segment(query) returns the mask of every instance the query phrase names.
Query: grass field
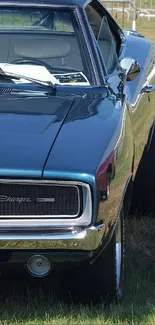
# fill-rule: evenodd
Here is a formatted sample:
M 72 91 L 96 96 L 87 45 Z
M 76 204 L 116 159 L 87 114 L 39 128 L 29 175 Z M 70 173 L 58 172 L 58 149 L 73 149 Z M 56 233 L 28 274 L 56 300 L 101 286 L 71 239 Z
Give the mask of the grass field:
M 59 301 L 54 297 L 51 288 L 54 286 L 59 286 L 59 277 L 53 279 L 53 284 L 50 285 L 44 281 L 40 283 L 24 274 L 10 277 L 1 278 L 1 289 L 2 293 L 0 307 L 0 324 L 10 325 L 11 324 L 46 324 L 61 325 L 88 324 L 92 325 L 107 324 L 122 324 L 126 325 L 131 324 L 155 324 L 155 288 L 154 284 L 155 278 L 155 224 L 155 220 L 150 218 L 142 218 L 138 220 L 134 218 L 126 220 L 126 261 L 125 294 L 122 302 L 118 305 L 113 304 L 109 307 L 105 307 L 104 304 L 98 306 L 74 305 L 73 303 L 67 304 L 60 298 L 65 296 L 65 292 L 59 294 Z
M 155 42 L 155 17 L 150 19 L 150 21 L 149 22 L 147 17 L 138 17 L 137 21 L 136 22 L 136 26 L 138 31 L 144 35 L 144 36 L 149 38 L 150 39 Z M 130 16 L 130 20 L 127 20 L 127 16 L 128 15 L 124 14 L 124 20 L 123 17 L 123 13 L 120 13 L 118 17 L 116 19 L 116 15 L 114 12 L 113 16 L 122 28 L 125 29 L 132 29 L 132 15 Z M 124 22 L 124 27 L 123 24 L 123 20 Z
M 88 324 L 92 325 L 117 324 L 122 325 L 135 324 L 155 324 L 155 221 L 154 217 L 144 218 L 129 217 L 126 221 L 126 258 L 125 281 L 125 293 L 122 302 L 118 305 L 113 304 L 109 307 L 104 306 L 104 304 L 96 306 L 67 304 L 61 299 L 56 299 L 52 291 L 52 287 L 56 286 L 60 287 L 59 277 L 53 278 L 51 285 L 46 281 L 39 282 L 23 273 L 13 274 L 0 278 L 0 288 L 1 292 L 0 307 L 0 324 L 8 325 L 15 324 L 32 324 L 36 325 L 43 324 L 61 325 Z M 150 22 L 145 18 L 137 21 L 138 30 L 146 36 L 155 41 L 155 18 L 152 18 Z M 131 21 L 126 21 L 126 28 L 131 28 Z M 60 297 L 66 296 L 64 292 Z

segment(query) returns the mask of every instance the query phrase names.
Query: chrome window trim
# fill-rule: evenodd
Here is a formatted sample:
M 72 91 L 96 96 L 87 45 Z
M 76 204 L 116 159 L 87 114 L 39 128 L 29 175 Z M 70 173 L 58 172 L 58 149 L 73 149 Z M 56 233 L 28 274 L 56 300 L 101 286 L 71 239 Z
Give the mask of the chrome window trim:
M 86 48 L 87 46 L 87 51 L 89 55 L 91 63 L 92 69 L 93 69 L 93 73 L 95 77 L 96 85 L 101 85 L 100 77 L 99 76 L 98 69 L 96 65 L 96 62 L 93 55 L 91 46 L 90 41 L 88 37 L 88 35 L 85 28 L 84 23 L 81 17 L 81 13 L 78 7 L 76 11 L 78 19 L 78 20 L 81 27 L 82 32 L 85 40 Z M 83 13 L 84 15 L 84 11 L 82 11 Z
M 60 4 L 56 5 L 58 4 L 42 3 L 38 3 L 26 2 L 26 1 L 21 3 L 19 0 L 12 2 L 7 0 L 0 2 L 0 7 L 7 7 L 18 8 L 16 7 L 25 8 L 52 8 L 57 9 L 55 8 L 62 9 L 76 9 L 77 7 L 77 5 L 76 4 L 70 5 L 66 4 L 64 5 Z
M 105 63 L 103 62 L 102 57 L 101 58 L 99 52 L 100 50 L 97 40 L 96 41 L 95 36 L 89 22 L 87 14 L 85 9 L 86 9 L 87 6 L 85 6 L 83 10 L 83 15 L 84 15 L 87 26 L 91 39 L 92 44 L 94 47 L 95 54 L 98 64 L 98 68 L 96 65 L 96 61 L 94 60 L 96 68 L 97 72 L 99 67 L 100 71 L 100 77 L 98 71 L 98 84 L 101 85 L 106 85 L 105 73 L 106 71 Z M 88 5 L 93 2 L 90 0 L 87 5 Z
M 4 215 L 6 216 L 0 215 L 0 226 L 1 228 L 5 227 L 28 228 L 36 226 L 36 228 L 41 227 L 49 227 L 53 226 L 64 227 L 70 226 L 68 227 L 81 226 L 86 226 L 90 225 L 92 217 L 92 202 L 90 186 L 86 183 L 73 181 L 65 181 L 43 180 L 38 180 L 4 179 L 0 179 L 0 184 L 13 184 L 20 185 L 24 184 L 33 185 L 59 185 L 63 186 L 72 185 L 77 187 L 78 185 L 82 187 L 83 197 L 83 211 L 80 217 L 73 218 L 73 216 L 65 218 L 64 216 L 57 217 L 52 216 L 52 217 L 44 215 L 45 216 L 37 216 L 37 218 L 34 216 L 25 216 L 19 215 L 15 220 L 15 216 L 10 216 Z M 14 219 L 11 218 L 14 217 Z

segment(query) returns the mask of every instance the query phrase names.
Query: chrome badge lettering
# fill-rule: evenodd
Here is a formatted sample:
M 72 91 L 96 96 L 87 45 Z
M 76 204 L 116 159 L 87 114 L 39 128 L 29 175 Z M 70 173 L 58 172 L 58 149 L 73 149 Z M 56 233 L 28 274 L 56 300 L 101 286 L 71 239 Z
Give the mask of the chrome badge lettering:
M 5 203 L 3 202 L 17 203 L 21 204 L 22 203 L 30 203 L 33 201 L 28 197 L 14 197 L 2 195 L 0 195 L 0 204 L 1 202 Z
M 54 203 L 55 202 L 55 198 L 37 198 L 37 202 L 40 203 Z

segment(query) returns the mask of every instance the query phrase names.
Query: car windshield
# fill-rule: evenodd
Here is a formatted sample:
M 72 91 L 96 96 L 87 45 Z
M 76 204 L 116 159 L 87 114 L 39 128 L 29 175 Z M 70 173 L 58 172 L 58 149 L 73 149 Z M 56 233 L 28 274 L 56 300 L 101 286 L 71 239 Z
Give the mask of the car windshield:
M 29 77 L 36 77 L 33 75 L 34 69 L 31 70 L 31 66 L 38 66 L 37 74 L 37 79 L 42 80 L 42 71 L 39 67 L 44 67 L 51 75 L 58 84 L 63 85 L 88 85 L 92 84 L 92 79 L 89 64 L 89 59 L 82 34 L 78 25 L 74 12 L 72 10 L 52 9 L 54 8 L 43 9 L 7 8 L 0 8 L 0 40 L 1 44 L 0 55 L 0 67 L 4 72 L 7 66 L 7 72 L 19 73 L 19 69 L 24 76 L 24 71 L 25 71 Z M 23 67 L 21 71 L 19 65 Z M 28 75 L 28 70 L 30 74 Z

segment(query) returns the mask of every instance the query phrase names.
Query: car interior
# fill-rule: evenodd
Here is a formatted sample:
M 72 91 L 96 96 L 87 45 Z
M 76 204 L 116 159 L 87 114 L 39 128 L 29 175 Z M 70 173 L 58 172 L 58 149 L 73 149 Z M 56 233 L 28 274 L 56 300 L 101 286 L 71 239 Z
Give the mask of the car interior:
M 6 62 L 7 57 L 7 63 L 16 63 L 21 62 L 25 59 L 30 60 L 35 63 L 39 62 L 39 60 L 50 66 L 54 68 L 54 73 L 57 69 L 68 69 L 72 70 L 83 71 L 83 66 L 81 56 L 77 42 L 75 36 L 69 35 L 53 35 L 53 33 L 49 35 L 38 33 L 39 34 L 27 33 L 29 34 L 23 33 L 2 33 L 0 30 L 0 40 L 2 45 L 0 53 L 0 62 L 2 63 Z
M 2 44 L 0 54 L 0 63 L 23 64 L 44 64 L 51 73 L 72 72 L 79 71 L 84 72 L 83 62 L 78 43 L 77 38 L 70 20 L 66 21 L 62 15 L 56 15 L 55 20 L 50 17 L 45 19 L 36 20 L 30 27 L 25 25 L 18 27 L 18 20 L 21 19 L 16 13 L 9 11 L 9 16 L 3 14 L 4 18 L 4 22 L 7 22 L 8 18 L 12 17 L 12 24 L 13 28 L 2 23 L 1 18 L 2 13 L 0 11 L 0 40 Z M 107 73 L 110 73 L 115 68 L 117 61 L 116 47 L 114 43 L 106 17 L 103 17 L 97 40 L 102 55 L 107 69 Z M 66 25 L 69 30 L 67 33 L 66 29 Z M 52 27 L 48 25 L 52 23 Z M 22 20 L 24 16 L 22 13 Z

